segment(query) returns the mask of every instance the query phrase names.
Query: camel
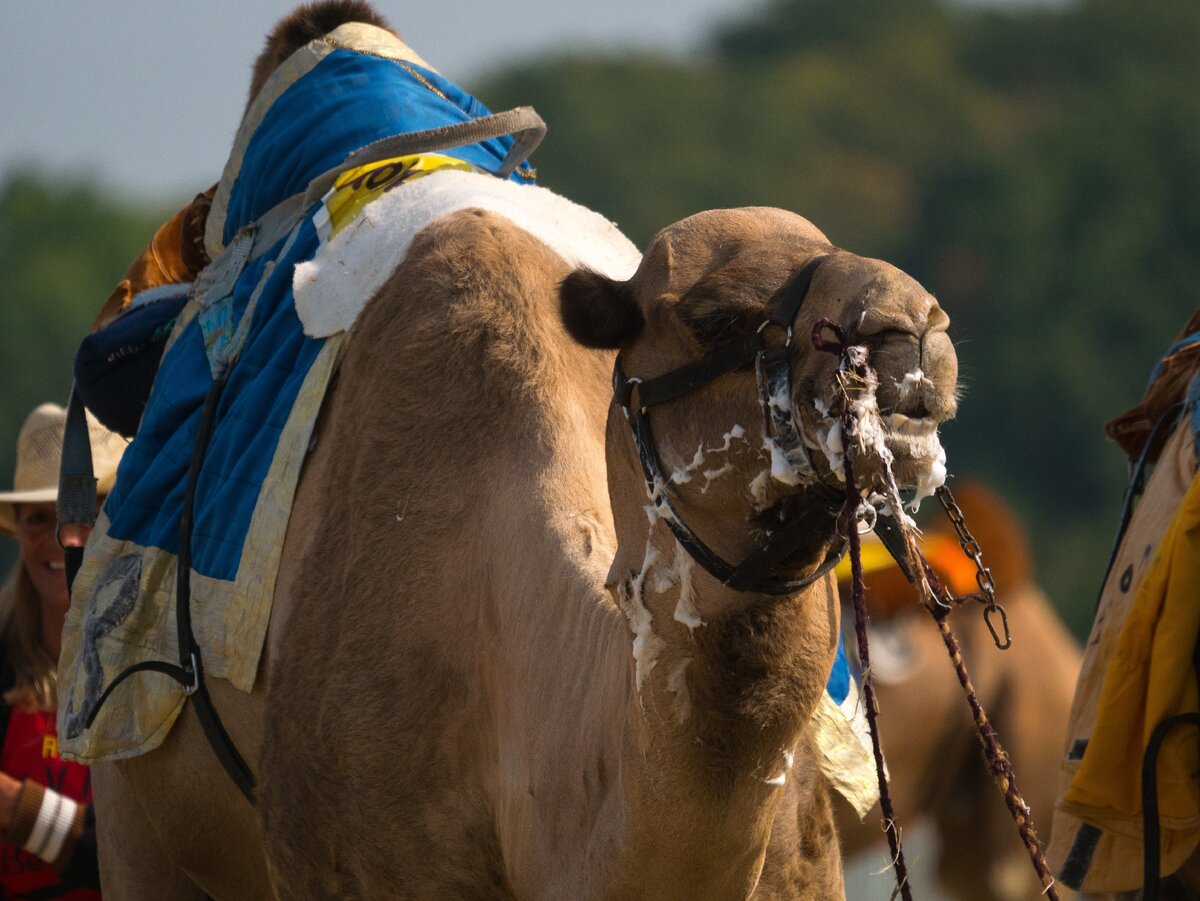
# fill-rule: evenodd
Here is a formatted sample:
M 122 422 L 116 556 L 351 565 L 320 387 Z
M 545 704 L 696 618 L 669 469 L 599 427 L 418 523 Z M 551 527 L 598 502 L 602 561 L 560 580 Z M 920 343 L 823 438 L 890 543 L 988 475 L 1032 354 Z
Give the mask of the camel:
M 579 269 L 507 217 L 482 209 L 456 211 L 426 226 L 363 310 L 325 401 L 288 524 L 260 678 L 249 695 L 211 678 L 210 690 L 229 732 L 259 779 L 254 808 L 241 797 L 212 754 L 189 707 L 157 750 L 93 767 L 105 892 L 123 898 L 485 897 L 490 898 L 841 898 L 843 890 L 830 791 L 818 767 L 810 722 L 832 664 L 840 624 L 836 587 L 830 574 L 784 596 L 732 589 L 694 563 L 652 501 L 612 380 L 616 351 L 629 378 L 649 380 L 757 331 L 805 266 L 812 282 L 791 327 L 789 406 L 811 448 L 828 445 L 837 357 L 816 351 L 806 338 L 824 317 L 870 348 L 879 376 L 878 401 L 896 479 L 909 487 L 924 481 L 941 452 L 935 429 L 955 413 L 957 368 L 946 315 L 925 288 L 892 266 L 837 248 L 807 219 L 778 209 L 748 208 L 702 212 L 661 230 L 627 282 Z M 814 573 L 840 543 L 840 484 L 827 459 L 814 451 L 811 475 L 773 461 L 752 367 L 733 372 L 652 410 L 657 450 L 678 515 L 726 561 L 747 559 L 784 517 L 805 527 L 777 573 L 790 580 Z
M 882 712 L 879 723 L 889 769 L 891 791 L 901 824 L 910 827 L 923 819 L 930 822 L 938 842 L 936 871 L 944 888 L 958 898 L 997 901 L 1033 897 L 1042 889 L 980 753 L 975 730 L 940 636 L 916 600 L 915 591 L 895 566 L 868 574 L 867 587 L 872 619 L 872 667 Z M 952 489 L 966 520 L 982 547 L 1010 621 L 1014 644 L 1006 651 L 997 650 L 979 610 L 972 604 L 953 615 L 954 629 L 964 647 L 976 688 L 1014 763 L 1024 797 L 1039 824 L 1049 822 L 1057 788 L 1055 778 L 1062 753 L 1067 718 L 1082 652 L 1035 581 L 1031 549 L 1018 518 L 999 496 L 982 484 L 966 482 Z M 976 592 L 974 564 L 962 554 L 950 523 L 936 512 L 925 526 L 926 555 L 956 595 Z M 852 855 L 882 841 L 877 808 L 862 821 L 846 804 L 836 805 L 844 855 Z M 944 553 L 930 552 L 941 543 Z

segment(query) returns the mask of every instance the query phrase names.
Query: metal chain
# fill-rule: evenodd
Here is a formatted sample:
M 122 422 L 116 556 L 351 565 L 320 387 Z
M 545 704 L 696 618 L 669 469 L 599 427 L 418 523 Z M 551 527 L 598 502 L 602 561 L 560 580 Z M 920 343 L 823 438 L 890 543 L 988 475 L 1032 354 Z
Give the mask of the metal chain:
M 1017 788 L 1013 766 L 980 702 L 962 656 L 961 647 L 950 628 L 947 615 L 953 603 L 973 598 L 986 604 L 985 620 L 998 647 L 1005 649 L 1011 644 L 1007 616 L 995 599 L 995 583 L 990 571 L 983 565 L 980 547 L 967 528 L 963 514 L 947 488 L 936 492 L 955 529 L 964 553 L 976 563 L 980 595 L 953 599 L 918 549 L 910 543 L 911 551 L 923 566 L 927 579 L 918 581 L 930 595 L 925 604 L 936 623 L 970 707 L 988 767 L 1001 792 L 1049 901 L 1059 901 L 1053 877 L 1048 867 L 1029 810 Z M 906 868 L 900 846 L 900 837 L 891 807 L 876 719 L 878 712 L 870 671 L 866 612 L 856 520 L 852 513 L 848 530 L 859 655 L 864 668 L 863 679 L 864 699 L 876 765 L 881 807 L 885 814 L 884 825 L 892 851 L 898 886 L 892 896 L 911 897 Z M 842 371 L 851 367 L 845 333 L 836 323 L 824 318 L 813 329 L 813 343 L 818 349 L 840 354 Z M 844 461 L 848 510 L 854 511 L 860 502 L 853 475 L 853 415 L 844 420 L 847 453 Z M 999 610 L 1005 638 L 1002 642 L 988 615 Z M 831 330 L 838 340 L 826 341 L 821 334 Z
M 936 489 L 936 495 L 948 518 L 954 528 L 964 554 L 976 564 L 976 581 L 981 593 L 980 601 L 985 604 L 984 619 L 998 649 L 1007 650 L 1012 642 L 1006 610 L 996 601 L 995 582 L 989 568 L 985 566 L 982 560 L 982 549 L 968 528 L 961 510 L 955 501 L 949 488 L 944 485 Z M 1004 634 L 1002 639 L 992 618 L 998 613 L 1000 617 L 1000 628 Z

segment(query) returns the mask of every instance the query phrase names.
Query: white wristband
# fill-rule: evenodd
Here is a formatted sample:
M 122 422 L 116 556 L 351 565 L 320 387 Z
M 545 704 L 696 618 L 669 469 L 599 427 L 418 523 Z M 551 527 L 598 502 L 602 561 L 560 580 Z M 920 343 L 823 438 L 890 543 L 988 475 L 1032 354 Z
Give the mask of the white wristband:
M 48 862 L 56 860 L 72 830 L 78 811 L 78 804 L 74 801 L 46 788 L 35 822 L 28 839 L 23 846 L 26 851 Z

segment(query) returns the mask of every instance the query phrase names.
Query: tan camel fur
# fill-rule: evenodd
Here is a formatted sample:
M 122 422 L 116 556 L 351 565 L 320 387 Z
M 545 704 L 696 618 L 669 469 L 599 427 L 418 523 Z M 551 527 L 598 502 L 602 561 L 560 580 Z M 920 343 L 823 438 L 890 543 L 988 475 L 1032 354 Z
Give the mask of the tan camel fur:
M 275 889 L 281 897 L 840 897 L 841 873 L 828 792 L 816 768 L 807 724 L 832 660 L 839 613 L 831 579 L 785 600 L 733 593 L 684 561 L 661 521 L 648 531 L 645 490 L 623 421 L 609 409 L 611 354 L 574 344 L 557 321 L 557 289 L 567 266 L 541 244 L 497 215 L 458 213 L 426 229 L 392 279 L 366 309 L 322 418 L 317 446 L 302 479 L 281 572 L 266 664 L 265 738 L 260 756 L 254 720 L 263 695 L 218 694 L 217 702 L 262 782 L 259 805 Z M 575 303 L 605 291 L 624 296 L 645 324 L 627 348 L 627 371 L 652 375 L 702 354 L 701 333 L 720 316 L 735 330 L 760 318 L 763 305 L 809 257 L 833 250 L 807 221 L 781 211 L 756 209 L 702 213 L 660 234 L 630 285 L 593 284 Z M 139 868 L 118 858 L 130 818 L 148 817 L 164 853 L 214 898 L 262 896 L 256 827 L 193 727 L 145 757 L 96 767 L 98 803 L 105 812 L 105 877 L 123 898 L 155 897 L 161 886 L 141 885 Z M 708 488 L 679 486 L 680 512 L 717 551 L 738 560 L 755 546 L 755 501 L 747 486 L 765 465 L 753 375 L 741 372 L 662 409 L 656 423 L 665 467 L 680 465 L 740 423 L 748 436 L 714 461 L 734 466 Z M 940 420 L 953 412 L 955 367 L 940 310 L 917 284 L 885 264 L 835 250 L 819 271 L 795 327 L 802 335 L 824 314 L 911 349 L 888 382 L 920 365 L 931 382 L 909 411 Z M 662 562 L 640 580 L 659 651 L 639 693 L 627 611 L 649 550 Z M 834 357 L 798 347 L 795 384 L 827 398 Z M 685 572 L 702 625 L 692 633 L 674 619 Z M 813 546 L 793 563 L 799 573 L 816 567 L 833 533 L 815 527 Z M 908 482 L 925 461 L 907 459 L 897 438 L 898 474 Z M 797 397 L 808 429 L 817 426 L 813 403 Z M 605 415 L 611 504 L 603 491 Z
M 120 898 L 332 898 L 841 898 L 842 878 L 829 791 L 817 767 L 809 721 L 833 661 L 840 614 L 832 576 L 784 599 L 732 592 L 684 557 L 663 521 L 648 522 L 646 489 L 626 425 L 611 403 L 612 349 L 620 345 L 629 374 L 653 377 L 755 327 L 796 271 L 816 254 L 827 254 L 794 326 L 793 401 L 810 438 L 822 423 L 814 401 L 833 402 L 834 356 L 813 351 L 806 338 L 819 317 L 830 316 L 874 350 L 897 477 L 910 485 L 930 466 L 932 428 L 954 414 L 956 366 L 944 312 L 916 282 L 887 264 L 837 250 L 808 221 L 777 209 L 702 212 L 659 233 L 628 284 L 576 272 L 539 241 L 495 213 L 468 210 L 443 218 L 418 234 L 407 257 L 363 311 L 318 425 L 316 445 L 301 478 L 280 571 L 260 686 L 247 697 L 214 681 L 215 701 L 259 779 L 257 818 L 217 766 L 190 713 L 162 747 L 140 758 L 94 767 L 106 891 Z M 809 489 L 776 483 L 756 496 L 749 486 L 768 464 L 753 372 L 734 373 L 652 413 L 664 470 L 685 466 L 702 447 L 716 476 L 673 486 L 681 516 L 721 555 L 739 561 L 756 548 L 776 503 L 811 515 L 813 539 L 786 563 L 790 574 L 812 572 L 836 538 L 834 520 Z M 919 367 L 927 377 L 902 399 L 896 382 Z M 692 629 L 675 618 L 682 607 L 703 621 Z
M 280 896 L 458 896 L 700 898 L 839 897 L 841 876 L 827 791 L 816 771 L 807 725 L 832 663 L 839 618 L 831 579 L 785 600 L 733 593 L 684 561 L 663 522 L 648 529 L 644 483 L 621 416 L 609 408 L 611 355 L 572 344 L 553 315 L 562 262 L 498 216 L 461 214 L 429 227 L 390 283 L 366 308 L 320 437 L 333 446 L 325 472 L 310 466 L 294 519 L 322 518 L 324 540 L 304 555 L 273 651 L 260 795 L 269 855 Z M 814 253 L 832 250 L 806 221 L 779 210 L 701 213 L 661 233 L 628 286 L 577 277 L 564 286 L 563 305 L 612 303 L 625 325 L 627 371 L 650 376 L 694 358 L 706 349 L 689 320 L 755 326 L 765 304 Z M 680 490 L 680 511 L 717 551 L 738 560 L 756 544 L 749 484 L 764 466 L 753 374 L 743 372 L 663 409 L 656 425 L 665 466 L 687 463 L 697 447 L 719 447 L 732 425 L 743 424 L 750 437 L 713 461 L 734 466 L 706 492 Z M 917 284 L 884 264 L 837 251 L 819 272 L 797 326 L 802 335 L 824 314 L 855 328 L 862 317 L 912 348 L 931 382 L 924 405 L 934 417 L 952 412 L 955 369 L 940 310 Z M 640 603 L 650 609 L 657 661 L 638 690 L 629 623 Z M 657 554 L 663 571 L 689 574 L 694 607 L 705 624 L 692 632 L 673 618 L 685 580 L 655 579 L 646 554 Z M 826 391 L 834 357 L 800 349 L 795 377 L 801 391 Z M 813 570 L 834 535 L 818 525 L 795 570 Z M 602 491 L 602 432 L 606 410 L 610 506 Z M 808 421 L 818 416 L 811 402 L 798 399 Z
M 999 792 L 985 767 L 969 710 L 936 626 L 917 604 L 915 591 L 895 569 L 868 578 L 868 596 L 873 608 L 872 636 L 906 648 L 905 667 L 875 666 L 881 730 L 896 813 L 903 827 L 928 821 L 938 841 L 936 871 L 943 885 L 955 898 L 1003 901 L 1034 897 L 1042 890 Z M 1069 709 L 1082 652 L 1035 581 L 1029 541 L 1018 519 L 1001 498 L 982 485 L 966 483 L 952 490 L 996 580 L 999 599 L 1009 615 L 1014 644 L 1006 652 L 996 649 L 977 605 L 968 605 L 951 617 L 976 689 L 1013 762 L 1021 791 L 1041 832 L 1049 830 Z M 847 804 L 837 804 L 837 815 L 844 853 L 851 854 L 883 841 L 878 806 L 861 822 Z M 926 526 L 925 536 L 953 539 L 953 530 L 939 510 Z M 959 591 L 973 591 L 973 563 L 969 567 Z M 872 644 L 872 664 L 882 663 L 882 644 Z M 1059 885 L 1060 896 L 1075 897 Z

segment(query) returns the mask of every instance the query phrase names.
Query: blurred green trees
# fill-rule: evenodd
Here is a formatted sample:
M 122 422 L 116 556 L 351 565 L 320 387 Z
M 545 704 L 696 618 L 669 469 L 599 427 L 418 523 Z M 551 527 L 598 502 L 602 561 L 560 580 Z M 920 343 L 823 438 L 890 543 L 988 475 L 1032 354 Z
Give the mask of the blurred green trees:
M 1194 57 L 1200 42 L 1200 6 L 1186 0 L 1091 0 L 1065 5 L 973 6 L 941 0 L 778 0 L 721 26 L 704 52 L 680 61 L 648 56 L 563 57 L 507 69 L 477 88 L 493 109 L 532 103 L 551 126 L 536 156 L 542 183 L 610 216 L 641 244 L 661 226 L 703 208 L 770 204 L 808 215 L 839 246 L 892 261 L 920 279 L 948 308 L 960 354 L 965 392 L 960 417 L 944 434 L 952 473 L 985 477 L 1008 495 L 1033 529 L 1042 578 L 1078 633 L 1087 628 L 1123 485 L 1122 455 L 1103 436 L 1104 421 L 1136 402 L 1152 364 L 1196 306 L 1200 273 L 1200 86 Z M 72 351 L 100 303 L 168 210 L 148 210 L 101 194 L 84 182 L 21 170 L 0 180 L 0 373 L 0 481 L 9 484 L 15 432 L 25 411 L 40 399 L 66 399 Z
M 12 485 L 16 437 L 24 417 L 38 403 L 49 400 L 65 405 L 70 391 L 75 349 L 112 288 L 164 218 L 163 210 L 147 210 L 102 194 L 83 179 L 22 170 L 6 173 L 0 183 L 0 461 L 0 486 L 7 491 Z M 0 572 L 15 556 L 14 543 L 0 540 Z

